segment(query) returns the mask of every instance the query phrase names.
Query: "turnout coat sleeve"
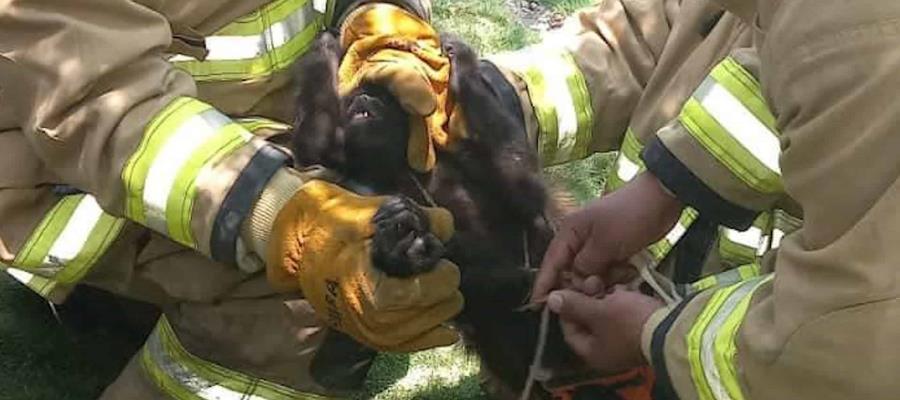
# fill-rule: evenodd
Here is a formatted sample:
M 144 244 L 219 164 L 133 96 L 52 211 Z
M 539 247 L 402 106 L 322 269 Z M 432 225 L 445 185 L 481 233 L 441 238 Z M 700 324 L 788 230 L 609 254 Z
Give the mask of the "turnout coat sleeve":
M 238 230 L 221 207 L 241 176 L 245 190 L 258 189 L 287 158 L 212 107 L 194 98 L 197 88 L 189 75 L 169 64 L 163 56 L 173 39 L 169 23 L 162 15 L 139 3 L 89 0 L 64 2 L 35 0 L 11 1 L 0 2 L 0 93 L 4 106 L 13 108 L 11 124 L 22 131 L 33 151 L 61 183 L 94 196 L 105 212 L 133 220 L 208 255 L 230 238 L 232 247 Z
M 583 10 L 570 17 L 561 29 L 547 36 L 542 43 L 523 50 L 493 56 L 488 59 L 501 69 L 520 95 L 530 138 L 536 143 L 544 165 L 560 164 L 585 157 L 593 153 L 619 149 L 633 112 L 656 68 L 672 29 L 671 22 L 680 14 L 680 1 L 670 0 L 638 1 L 634 0 L 608 0 Z
M 47 180 L 70 191 L 87 192 L 108 215 L 129 219 L 223 262 L 233 263 L 242 223 L 272 177 L 286 164 L 288 156 L 253 133 L 260 127 L 231 118 L 198 98 L 197 84 L 187 70 L 170 63 L 171 56 L 187 47 L 204 48 L 203 38 L 171 20 L 162 10 L 175 7 L 150 1 L 135 2 L 20 0 L 0 0 L 0 105 L 0 132 L 12 132 L 26 139 L 28 157 L 38 158 Z M 366 1 L 328 1 L 328 25 L 334 25 L 342 15 Z M 394 2 L 428 19 L 430 12 L 429 2 L 403 0 Z M 255 7 L 246 2 L 232 6 L 249 10 Z M 195 8 L 182 7 L 196 11 L 200 16 L 221 14 L 213 10 L 200 14 Z M 300 186 L 299 177 L 287 186 Z M 181 15 L 181 20 L 197 22 Z
M 900 3 L 888 0 L 867 0 L 855 2 L 811 1 L 759 1 L 759 69 L 748 74 L 758 80 L 759 100 L 769 105 L 771 117 L 747 108 L 757 95 L 736 92 L 724 70 L 740 74 L 754 70 L 747 58 L 737 53 L 712 71 L 713 82 L 705 81 L 685 107 L 688 123 L 698 126 L 684 128 L 685 113 L 643 153 L 651 172 L 666 176 L 659 166 L 675 167 L 663 181 L 687 201 L 715 192 L 721 201 L 751 210 L 768 201 L 766 194 L 782 189 L 803 209 L 804 226 L 784 239 L 780 249 L 764 258 L 762 270 L 770 273 L 731 284 L 713 286 L 653 315 L 644 329 L 644 352 L 658 373 L 657 399 L 811 399 L 894 398 L 900 386 L 895 376 L 900 357 L 893 349 L 900 332 L 900 307 L 897 300 L 900 253 L 895 243 L 900 230 L 900 161 L 895 154 L 900 145 L 900 119 L 894 100 L 900 84 L 896 71 L 900 68 Z M 746 124 L 730 127 L 716 116 L 729 103 Z M 775 160 L 761 160 L 752 146 L 777 145 Z M 666 150 L 670 163 L 662 164 L 651 153 Z M 677 174 L 693 174 L 693 185 L 683 185 Z M 752 143 L 733 138 L 740 134 L 757 135 Z M 728 222 L 728 209 L 719 208 L 720 222 Z M 749 125 L 766 128 L 741 132 Z M 752 180 L 742 174 L 750 172 L 761 180 Z M 719 104 L 703 101 L 712 94 Z M 691 129 L 704 128 L 705 138 Z M 702 215 L 705 204 L 696 204 Z

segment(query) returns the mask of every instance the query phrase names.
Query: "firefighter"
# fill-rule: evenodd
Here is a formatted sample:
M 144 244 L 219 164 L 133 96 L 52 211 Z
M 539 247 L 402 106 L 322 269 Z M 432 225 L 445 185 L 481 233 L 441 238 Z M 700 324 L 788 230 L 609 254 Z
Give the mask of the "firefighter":
M 900 3 L 886 0 L 843 1 L 706 0 L 608 0 L 582 12 L 536 48 L 492 58 L 504 77 L 507 96 L 517 100 L 530 135 L 546 164 L 566 162 L 598 151 L 619 151 L 604 195 L 566 219 L 546 255 L 532 294 L 535 302 L 545 301 L 559 315 L 569 345 L 601 373 L 612 374 L 647 365 L 655 371 L 654 399 L 812 399 L 893 398 L 899 387 L 892 375 L 900 364 L 900 355 L 890 350 L 900 330 L 895 239 L 900 230 L 900 162 L 894 154 L 900 145 L 900 117 L 890 106 L 899 88 Z M 653 297 L 617 286 L 635 277 L 635 267 L 664 273 L 674 285 L 657 282 L 661 296 Z
M 142 348 L 102 396 L 111 399 L 288 399 L 323 399 L 346 393 L 315 381 L 311 365 L 325 336 L 322 320 L 374 349 L 412 351 L 453 343 L 459 338 L 444 323 L 462 308 L 458 269 L 442 260 L 434 271 L 409 279 L 388 278 L 372 267 L 368 247 L 373 228 L 370 221 L 386 198 L 353 194 L 312 171 L 299 172 L 288 167 L 289 155 L 265 139 L 286 131 L 294 113 L 287 69 L 325 28 L 353 29 L 355 41 L 344 46 L 362 50 L 383 27 L 420 25 L 430 17 L 429 2 L 399 1 L 250 0 L 169 2 L 45 1 L 3 1 L 0 11 L 0 183 L 0 267 L 53 302 L 61 302 L 76 284 L 87 284 L 160 306 L 164 314 Z M 355 80 L 383 84 L 404 100 L 416 126 L 438 126 L 441 92 L 431 65 L 410 52 L 439 54 L 439 46 L 420 40 L 415 47 L 375 53 L 355 66 Z M 443 239 L 452 235 L 452 219 L 445 209 L 425 209 L 435 233 Z

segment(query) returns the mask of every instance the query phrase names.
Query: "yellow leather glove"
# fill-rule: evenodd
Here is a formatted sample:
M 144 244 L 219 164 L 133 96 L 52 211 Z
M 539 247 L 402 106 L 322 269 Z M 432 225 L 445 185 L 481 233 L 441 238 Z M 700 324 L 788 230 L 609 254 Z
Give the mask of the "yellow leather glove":
M 417 171 L 426 172 L 432 169 L 436 161 L 436 148 L 451 148 L 456 138 L 448 126 L 455 108 L 449 92 L 450 61 L 442 53 L 439 35 L 428 23 L 398 7 L 388 4 L 381 3 L 362 6 L 347 17 L 341 28 L 341 43 L 346 52 L 338 71 L 339 89 L 342 95 L 348 93 L 364 82 L 384 86 L 397 98 L 401 105 L 410 115 L 410 135 L 407 152 L 409 165 Z
M 333 184 L 317 180 L 305 182 L 283 207 L 275 219 L 268 246 L 267 271 L 270 282 L 277 288 L 288 290 L 300 288 L 317 313 L 330 327 L 343 331 L 367 346 L 384 351 L 411 352 L 454 343 L 458 340 L 458 334 L 444 324 L 462 310 L 463 298 L 458 289 L 460 277 L 457 266 L 446 260 L 439 261 L 438 266 L 430 272 L 403 279 L 390 277 L 372 265 L 371 240 L 375 230 L 371 219 L 388 197 L 366 197 L 351 193 Z M 446 209 L 423 208 L 430 221 L 430 228 L 443 243 L 453 235 L 452 217 Z

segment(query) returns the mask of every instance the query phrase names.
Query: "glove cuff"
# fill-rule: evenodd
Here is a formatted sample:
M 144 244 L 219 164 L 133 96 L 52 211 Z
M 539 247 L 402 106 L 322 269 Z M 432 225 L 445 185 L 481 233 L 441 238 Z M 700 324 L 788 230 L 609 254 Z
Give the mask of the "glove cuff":
M 360 8 L 373 3 L 388 3 L 399 7 L 415 15 L 425 21 L 431 21 L 432 17 L 432 7 L 431 0 L 357 0 L 342 8 L 338 8 L 335 14 L 337 17 L 330 26 L 340 29 L 349 16 Z
M 298 173 L 288 168 L 281 168 L 272 178 L 251 210 L 249 216 L 242 226 L 241 237 L 254 253 L 264 259 L 267 255 L 268 241 L 271 235 L 275 220 L 282 208 L 298 191 L 304 182 Z

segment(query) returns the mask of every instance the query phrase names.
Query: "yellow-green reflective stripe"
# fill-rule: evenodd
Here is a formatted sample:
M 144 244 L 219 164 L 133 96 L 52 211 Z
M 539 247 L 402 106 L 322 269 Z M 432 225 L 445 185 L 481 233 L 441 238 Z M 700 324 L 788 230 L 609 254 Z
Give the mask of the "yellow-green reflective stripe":
M 802 226 L 802 220 L 794 217 L 788 214 L 782 210 L 776 210 L 774 214 L 774 228 L 781 230 L 786 234 L 794 232 Z
M 227 400 L 248 400 L 252 399 L 281 400 L 305 399 L 312 400 L 322 400 L 328 397 L 300 392 L 284 386 L 240 373 L 201 359 L 187 352 L 179 342 L 167 319 L 163 316 L 146 342 L 141 355 L 142 366 L 159 387 L 170 396 L 177 399 L 194 400 L 206 399 Z
M 334 13 L 335 11 L 335 0 L 320 0 L 326 3 L 325 21 L 328 25 L 332 26 L 336 24 Z M 430 6 L 429 2 L 424 2 L 426 6 Z M 315 1 L 317 0 L 312 0 Z
M 752 227 L 743 232 L 724 228 L 720 230 L 719 245 L 719 251 L 725 261 L 731 264 L 743 264 L 755 261 L 757 251 L 762 239 L 761 232 L 758 228 Z M 752 239 L 754 244 L 750 244 Z
M 769 282 L 774 278 L 773 274 L 748 282 L 753 288 L 741 298 L 739 304 L 729 313 L 716 334 L 714 346 L 714 357 L 716 369 L 719 375 L 721 384 L 724 388 L 727 397 L 721 397 L 737 400 L 743 400 L 744 396 L 741 390 L 738 380 L 737 369 L 735 363 L 735 357 L 737 353 L 735 340 L 737 332 L 743 321 L 754 293 L 763 285 Z
M 700 291 L 709 289 L 713 287 L 731 285 L 737 283 L 756 277 L 760 275 L 760 267 L 758 263 L 753 263 L 734 268 L 714 275 L 708 276 L 695 282 L 691 286 L 693 291 Z
M 723 164 L 749 186 L 763 193 L 774 193 L 782 190 L 778 159 L 780 148 L 777 137 L 748 112 L 746 108 L 725 89 L 711 78 L 707 78 L 687 101 L 678 118 L 692 136 L 705 147 Z
M 645 165 L 639 156 L 643 147 L 630 128 L 626 131 L 617 161 L 615 174 L 624 182 L 628 182 L 632 179 L 639 173 L 645 169 Z
M 615 170 L 611 171 L 618 180 L 618 182 L 626 183 L 630 181 L 641 172 L 644 170 L 644 166 L 633 161 L 623 153 L 620 153 L 616 159 Z
M 703 342 L 703 334 L 716 314 L 729 297 L 739 286 L 739 285 L 724 288 L 717 291 L 711 296 L 704 308 L 689 331 L 686 340 L 691 377 L 699 396 L 700 400 L 709 400 L 714 399 L 704 369 L 704 365 L 701 358 Z
M 779 176 L 765 166 L 737 142 L 700 104 L 696 99 L 690 98 L 686 102 L 679 119 L 689 133 L 740 179 L 754 189 L 763 193 L 775 193 L 781 191 L 782 185 Z
M 268 129 L 280 131 L 286 131 L 292 128 L 290 125 L 264 118 L 253 117 L 251 118 L 240 118 L 233 120 L 237 123 L 252 133 L 256 134 L 256 131 L 263 129 Z
M 715 361 L 717 350 L 727 350 L 719 347 L 717 337 L 723 325 L 731 316 L 741 302 L 754 288 L 758 282 L 753 280 L 733 285 L 721 291 L 728 293 L 727 297 L 720 305 L 712 318 L 704 328 L 701 338 L 700 358 L 701 362 L 701 368 L 712 399 L 718 400 L 731 399 L 723 384 L 721 373 Z
M 44 275 L 65 284 L 76 283 L 106 250 L 119 233 L 125 220 L 113 217 L 102 210 L 93 196 L 82 194 L 63 197 L 52 209 L 29 238 L 13 262 L 13 266 L 34 273 Z
M 696 210 L 690 207 L 686 207 L 679 218 L 678 222 L 668 234 L 661 240 L 648 247 L 648 249 L 657 264 L 664 259 L 674 246 L 686 232 L 687 230 L 700 214 Z
M 195 181 L 200 174 L 202 169 L 214 163 L 230 152 L 249 141 L 251 136 L 246 129 L 234 122 L 219 129 L 217 134 L 205 142 L 190 155 L 190 159 L 181 167 L 175 180 L 174 185 L 167 200 L 166 213 L 169 234 L 172 239 L 189 246 L 193 245 L 194 241 L 190 226 L 191 214 L 196 193 Z
M 103 213 L 92 230 L 82 250 L 74 261 L 64 266 L 54 277 L 55 280 L 64 285 L 72 285 L 78 283 L 90 270 L 118 236 L 125 224 L 125 220 L 121 218 L 117 218 L 105 213 Z
M 742 102 L 755 117 L 773 132 L 777 132 L 775 117 L 771 112 L 762 95 L 761 85 L 748 71 L 731 57 L 728 57 L 715 67 L 710 75 L 718 82 L 728 89 L 733 94 L 742 101 Z
M 754 221 L 752 226 L 744 231 L 739 231 L 727 228 L 720 228 L 719 242 L 718 246 L 720 254 L 724 261 L 732 265 L 740 265 L 752 263 L 756 261 L 756 257 L 762 255 L 768 245 L 772 233 L 773 215 L 771 212 L 763 212 Z
M 57 287 L 57 282 L 48 278 L 19 269 L 0 264 L 0 267 L 9 275 L 42 297 L 48 299 L 52 298 L 51 294 L 53 294 Z
M 264 32 L 267 26 L 264 21 L 281 21 L 288 17 L 295 11 L 306 4 L 309 0 L 277 0 L 238 19 L 213 34 L 213 36 L 247 36 L 256 35 Z
M 225 155 L 252 138 L 252 134 L 208 105 L 193 99 L 180 98 L 164 109 L 150 125 L 138 149 L 123 169 L 123 177 L 128 193 L 126 210 L 130 218 L 191 247 L 195 246 L 190 227 L 190 222 L 196 190 L 193 183 L 204 169 L 209 167 Z
M 755 264 L 750 264 L 742 266 L 737 268 L 738 273 L 741 280 L 745 280 L 759 276 L 761 272 L 761 268 L 759 264 L 753 263 Z
M 315 24 L 310 25 L 299 35 L 290 40 L 287 44 L 259 57 L 245 60 L 190 61 L 180 61 L 175 63 L 176 66 L 191 74 L 195 80 L 201 82 L 252 79 L 257 79 L 266 77 L 289 66 L 295 58 L 305 51 L 321 28 L 322 17 L 318 17 Z
M 566 51 L 546 46 L 538 46 L 529 49 L 494 57 L 497 63 L 511 69 L 523 79 L 527 87 L 539 126 L 539 151 L 542 162 L 546 166 L 558 164 L 582 158 L 589 154 L 593 116 L 587 82 L 571 54 Z
M 212 36 L 205 39 L 210 53 L 205 61 L 195 60 L 185 56 L 176 56 L 171 59 L 176 66 L 188 72 L 198 81 L 212 81 L 262 78 L 287 67 L 311 44 L 315 36 L 324 26 L 322 14 L 315 11 L 310 0 L 306 0 L 284 20 L 271 23 L 262 33 L 249 36 Z
M 780 175 L 779 157 L 780 153 L 780 143 L 776 133 L 762 122 L 748 109 L 747 100 L 739 97 L 712 77 L 707 77 L 693 93 L 692 98 L 696 99 L 700 104 L 730 136 L 767 169 L 776 174 Z
M 45 262 L 53 244 L 60 235 L 78 206 L 83 196 L 67 196 L 59 201 L 44 218 L 30 236 L 13 261 L 13 266 L 23 269 L 33 270 L 46 267 Z
M 716 275 L 712 275 L 703 278 L 693 283 L 691 286 L 693 291 L 701 291 L 717 286 L 718 282 L 718 279 Z
M 212 108 L 211 106 L 187 97 L 180 97 L 172 102 L 155 117 L 147 127 L 143 138 L 138 148 L 126 164 L 122 174 L 122 178 L 126 188 L 126 216 L 130 219 L 145 225 L 147 220 L 145 213 L 143 200 L 144 196 L 144 187 L 147 175 L 151 165 L 162 147 L 184 122 L 194 116 Z
M 608 171 L 604 192 L 611 192 L 618 189 L 628 182 L 645 169 L 645 165 L 639 156 L 643 148 L 633 131 L 629 128 L 626 132 L 613 168 Z
M 643 165 L 640 155 L 643 148 L 643 146 L 631 128 L 628 128 L 625 133 L 620 151 L 622 153 L 632 161 L 639 164 Z

